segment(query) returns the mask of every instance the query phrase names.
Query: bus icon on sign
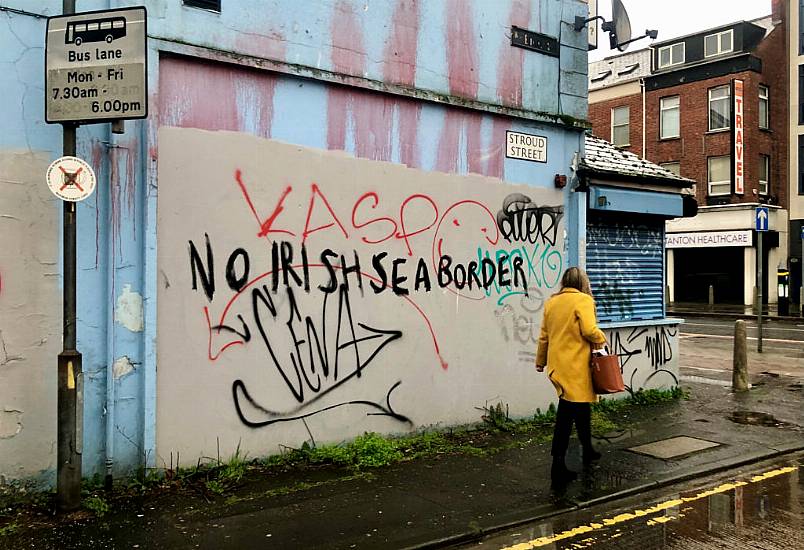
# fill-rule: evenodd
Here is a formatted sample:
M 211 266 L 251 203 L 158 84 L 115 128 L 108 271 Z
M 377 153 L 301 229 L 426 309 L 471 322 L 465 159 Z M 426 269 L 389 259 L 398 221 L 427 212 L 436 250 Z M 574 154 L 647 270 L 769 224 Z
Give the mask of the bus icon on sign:
M 112 17 L 108 18 L 70 22 L 67 24 L 65 36 L 65 43 L 79 46 L 85 42 L 103 42 L 110 43 L 114 40 L 126 36 L 126 19 L 123 17 Z

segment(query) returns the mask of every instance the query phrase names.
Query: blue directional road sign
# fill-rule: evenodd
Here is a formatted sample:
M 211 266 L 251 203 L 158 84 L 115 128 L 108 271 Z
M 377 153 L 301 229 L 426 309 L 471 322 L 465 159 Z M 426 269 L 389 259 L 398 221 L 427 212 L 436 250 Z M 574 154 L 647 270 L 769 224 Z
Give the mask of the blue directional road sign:
M 768 231 L 769 227 L 769 209 L 766 207 L 756 207 L 756 217 L 755 219 L 756 231 Z

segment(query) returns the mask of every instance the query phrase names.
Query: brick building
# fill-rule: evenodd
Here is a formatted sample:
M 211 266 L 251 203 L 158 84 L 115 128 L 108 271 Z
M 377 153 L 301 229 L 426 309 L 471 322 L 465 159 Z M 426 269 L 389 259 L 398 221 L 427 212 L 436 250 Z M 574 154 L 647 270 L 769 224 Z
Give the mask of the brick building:
M 755 229 L 755 207 L 762 203 L 770 208 L 770 230 L 763 238 L 763 296 L 772 303 L 777 299 L 776 270 L 788 268 L 788 200 L 787 97 L 786 41 L 782 3 L 776 1 L 773 15 L 749 22 L 742 21 L 653 44 L 649 48 L 590 63 L 590 117 L 594 134 L 698 183 L 692 191 L 699 205 L 698 216 L 667 222 L 667 280 L 671 302 L 707 301 L 711 285 L 718 303 L 753 304 L 757 270 L 757 235 Z

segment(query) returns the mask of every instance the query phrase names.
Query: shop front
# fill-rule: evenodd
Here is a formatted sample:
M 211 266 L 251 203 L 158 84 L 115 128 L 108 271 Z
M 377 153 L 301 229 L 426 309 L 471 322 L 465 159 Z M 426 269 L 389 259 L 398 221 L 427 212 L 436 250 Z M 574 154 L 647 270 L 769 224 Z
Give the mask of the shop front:
M 755 204 L 711 207 L 702 207 L 696 217 L 679 219 L 668 222 L 665 240 L 667 272 L 667 284 L 670 303 L 707 303 L 733 305 L 754 305 L 759 266 L 758 259 L 760 233 L 754 229 Z M 776 303 L 778 298 L 776 275 L 778 268 L 786 268 L 786 253 L 779 245 L 787 240 L 776 228 L 782 227 L 774 221 L 783 219 L 784 211 L 778 208 L 771 208 L 771 230 L 762 233 L 762 287 L 763 303 Z

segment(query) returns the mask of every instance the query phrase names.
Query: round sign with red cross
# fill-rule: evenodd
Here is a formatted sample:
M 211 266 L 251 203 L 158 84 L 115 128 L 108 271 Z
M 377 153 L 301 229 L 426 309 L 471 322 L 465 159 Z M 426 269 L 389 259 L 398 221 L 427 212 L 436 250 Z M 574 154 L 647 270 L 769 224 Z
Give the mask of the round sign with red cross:
M 50 189 L 57 197 L 65 201 L 76 202 L 84 200 L 94 192 L 96 185 L 96 177 L 90 165 L 82 159 L 71 156 L 64 156 L 54 161 L 47 170 L 47 182 Z

